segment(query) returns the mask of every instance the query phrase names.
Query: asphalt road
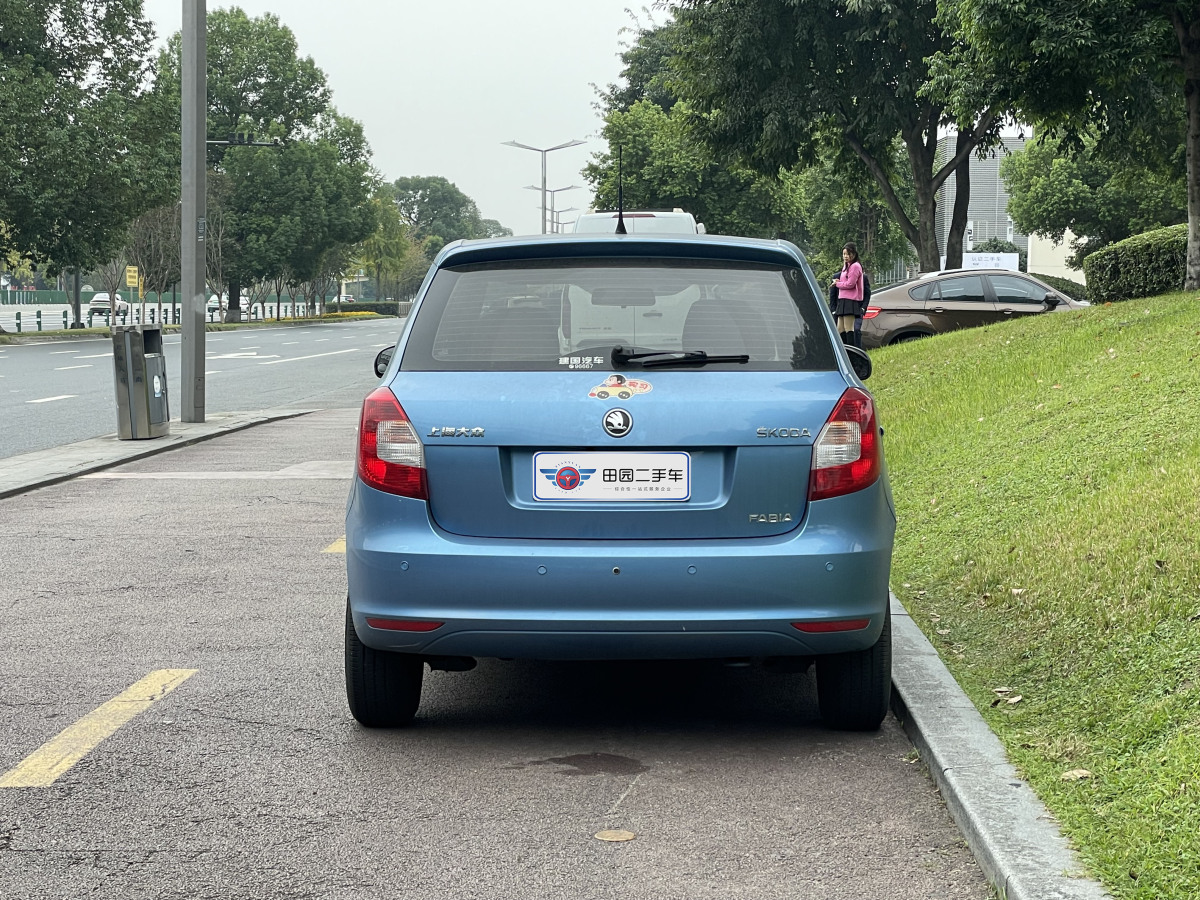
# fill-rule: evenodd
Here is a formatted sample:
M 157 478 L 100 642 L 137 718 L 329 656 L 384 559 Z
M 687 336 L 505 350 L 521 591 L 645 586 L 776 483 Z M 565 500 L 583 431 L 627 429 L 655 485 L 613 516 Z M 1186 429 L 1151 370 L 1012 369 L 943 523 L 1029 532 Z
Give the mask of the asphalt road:
M 429 673 L 417 724 L 407 731 L 368 731 L 354 724 L 345 706 L 342 670 L 345 561 L 338 551 L 356 412 L 344 407 L 265 425 L 10 498 L 0 504 L 4 578 L 0 578 L 0 783 L 37 756 L 38 748 L 155 671 L 176 670 L 174 691 L 154 691 L 138 712 L 97 745 L 95 721 L 72 745 L 87 750 L 49 786 L 0 786 L 0 893 L 5 900 L 75 897 L 239 900 L 243 898 L 671 898 L 822 898 L 985 898 L 993 896 L 901 729 L 891 716 L 876 734 L 843 734 L 820 727 L 811 678 L 702 664 L 563 664 L 487 661 L 470 673 Z M 593 836 L 604 829 L 629 830 L 634 840 L 608 844 Z
M 398 318 L 301 326 L 261 326 L 206 334 L 206 411 L 210 413 L 279 407 L 326 408 L 356 406 L 376 382 L 371 363 L 380 348 L 394 343 L 402 325 Z M 112 433 L 117 430 L 111 338 L 88 340 L 49 340 L 0 346 L 0 458 Z M 181 337 L 176 334 L 164 337 L 171 415 L 177 418 L 180 406 Z

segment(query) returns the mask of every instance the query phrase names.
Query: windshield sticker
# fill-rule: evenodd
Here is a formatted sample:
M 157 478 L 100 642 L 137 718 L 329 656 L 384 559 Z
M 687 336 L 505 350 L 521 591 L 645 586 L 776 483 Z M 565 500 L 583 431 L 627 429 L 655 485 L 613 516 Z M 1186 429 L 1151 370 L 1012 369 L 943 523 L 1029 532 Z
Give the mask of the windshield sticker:
M 645 381 L 637 379 L 631 379 L 619 374 L 610 374 L 603 383 L 593 388 L 589 393 L 589 397 L 601 399 L 607 399 L 613 397 L 623 400 L 628 399 L 634 395 L 646 393 L 652 390 L 652 385 Z
M 601 356 L 571 356 L 569 357 L 558 357 L 558 365 L 565 366 L 571 369 L 591 369 L 604 366 L 608 361 L 607 357 Z

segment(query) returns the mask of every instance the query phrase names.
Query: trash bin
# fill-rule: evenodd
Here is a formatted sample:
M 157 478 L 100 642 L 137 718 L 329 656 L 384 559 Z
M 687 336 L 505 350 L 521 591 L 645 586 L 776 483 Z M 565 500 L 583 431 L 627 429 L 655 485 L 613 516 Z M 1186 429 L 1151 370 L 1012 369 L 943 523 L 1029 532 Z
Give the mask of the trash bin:
M 157 438 L 169 434 L 169 412 L 166 367 L 161 328 L 141 325 L 129 326 L 112 325 L 112 332 L 115 384 L 118 418 L 118 437 L 123 440 Z

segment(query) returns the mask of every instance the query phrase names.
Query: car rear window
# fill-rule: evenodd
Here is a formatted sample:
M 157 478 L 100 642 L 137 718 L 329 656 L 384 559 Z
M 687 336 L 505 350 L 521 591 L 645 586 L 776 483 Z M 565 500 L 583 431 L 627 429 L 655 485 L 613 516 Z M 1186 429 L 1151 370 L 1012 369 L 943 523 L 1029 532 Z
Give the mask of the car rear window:
M 817 303 L 801 269 L 758 264 L 708 263 L 691 260 L 593 260 L 588 259 L 478 264 L 439 270 L 419 307 L 400 367 L 408 370 L 515 371 L 607 367 L 615 345 L 638 352 L 702 350 L 711 355 L 749 355 L 747 364 L 710 364 L 707 369 L 823 371 L 836 369 L 835 355 Z

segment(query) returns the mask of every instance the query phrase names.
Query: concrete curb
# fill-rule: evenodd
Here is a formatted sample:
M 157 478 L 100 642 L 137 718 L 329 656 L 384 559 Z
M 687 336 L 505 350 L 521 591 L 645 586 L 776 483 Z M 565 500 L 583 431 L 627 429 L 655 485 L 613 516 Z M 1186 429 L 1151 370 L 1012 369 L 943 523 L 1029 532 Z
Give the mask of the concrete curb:
M 202 423 L 183 423 L 176 419 L 171 420 L 171 434 L 157 439 L 121 441 L 114 434 L 90 439 L 58 447 L 0 459 L 0 499 L 68 480 L 75 477 L 192 444 L 268 422 L 305 415 L 314 411 L 310 409 L 270 409 L 257 411 L 211 415 Z
M 893 710 L 930 771 L 954 820 L 987 878 L 1005 900 L 1100 900 L 1111 897 L 1099 883 L 1088 876 L 1049 812 L 1009 762 L 1003 746 L 943 664 L 935 650 L 893 594 Z

